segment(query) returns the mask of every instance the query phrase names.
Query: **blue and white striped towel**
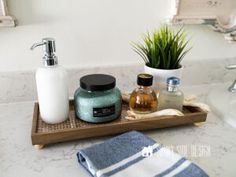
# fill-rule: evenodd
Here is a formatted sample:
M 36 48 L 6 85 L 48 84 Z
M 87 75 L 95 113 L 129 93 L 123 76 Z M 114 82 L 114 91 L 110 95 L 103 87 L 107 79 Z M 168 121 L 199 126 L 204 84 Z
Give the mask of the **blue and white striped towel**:
M 97 177 L 106 177 L 110 176 L 119 177 L 165 177 L 169 176 L 184 177 L 206 177 L 208 176 L 204 171 L 194 164 L 177 154 L 163 147 L 157 143 L 153 140 L 147 137 L 141 133 L 134 131 L 132 131 L 110 139 L 100 144 L 94 145 L 85 149 L 80 150 L 77 154 L 79 162 L 83 167 L 89 171 L 92 176 Z M 147 153 L 152 153 L 152 155 L 147 157 Z M 145 146 L 147 151 L 144 151 Z M 150 147 L 153 152 L 150 152 Z

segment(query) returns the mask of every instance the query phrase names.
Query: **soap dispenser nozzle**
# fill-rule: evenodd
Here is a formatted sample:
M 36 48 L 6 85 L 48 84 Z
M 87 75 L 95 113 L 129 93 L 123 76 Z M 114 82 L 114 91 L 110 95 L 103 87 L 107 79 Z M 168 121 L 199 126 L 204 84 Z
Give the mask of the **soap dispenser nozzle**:
M 37 47 L 42 46 L 43 46 L 43 47 L 44 57 L 43 55 L 44 65 L 46 66 L 50 66 L 58 64 L 57 58 L 54 52 L 56 52 L 55 41 L 53 38 L 44 38 L 43 37 L 42 42 L 36 43 L 32 45 L 30 49 L 32 50 Z

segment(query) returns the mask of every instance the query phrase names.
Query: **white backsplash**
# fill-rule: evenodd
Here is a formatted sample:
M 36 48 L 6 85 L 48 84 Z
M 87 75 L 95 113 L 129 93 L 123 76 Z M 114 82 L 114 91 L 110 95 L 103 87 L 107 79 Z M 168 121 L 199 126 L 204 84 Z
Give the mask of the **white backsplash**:
M 230 59 L 207 60 L 203 61 L 203 60 L 187 62 L 183 63 L 184 67 L 182 79 L 182 85 L 193 85 L 213 83 L 232 81 L 236 78 L 236 70 L 226 70 L 225 67 L 227 65 L 236 63 L 236 58 L 228 58 Z M 8 72 L 0 73 L 0 81 L 1 85 L 0 90 L 0 103 L 14 102 L 23 101 L 31 101 L 37 99 L 37 95 L 35 81 L 34 77 L 35 73 L 27 71 L 29 72 Z M 117 86 L 123 91 L 130 91 L 134 89 L 136 85 L 136 80 L 137 74 L 143 72 L 143 65 L 127 65 L 125 66 L 101 67 L 72 69 L 68 70 L 69 74 L 69 84 L 70 96 L 73 96 L 74 92 L 79 86 L 79 80 L 81 76 L 88 74 L 99 73 L 103 73 L 110 74 L 116 77 L 117 81 Z

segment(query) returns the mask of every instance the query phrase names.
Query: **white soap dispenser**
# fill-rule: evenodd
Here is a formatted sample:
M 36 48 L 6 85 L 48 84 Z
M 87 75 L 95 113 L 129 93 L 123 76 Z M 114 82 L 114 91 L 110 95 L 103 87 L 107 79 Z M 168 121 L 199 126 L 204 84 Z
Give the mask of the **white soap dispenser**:
M 41 118 L 47 123 L 52 124 L 60 123 L 66 120 L 69 116 L 69 105 L 68 82 L 68 78 L 66 70 L 62 66 L 58 65 L 58 61 L 56 56 L 54 52 L 56 51 L 55 46 L 55 40 L 52 38 L 45 38 L 39 43 L 35 43 L 31 48 L 32 51 L 35 47 L 42 46 L 44 54 L 43 59 L 43 64 L 45 65 L 37 69 L 36 74 L 36 81 L 38 96 L 39 106 Z

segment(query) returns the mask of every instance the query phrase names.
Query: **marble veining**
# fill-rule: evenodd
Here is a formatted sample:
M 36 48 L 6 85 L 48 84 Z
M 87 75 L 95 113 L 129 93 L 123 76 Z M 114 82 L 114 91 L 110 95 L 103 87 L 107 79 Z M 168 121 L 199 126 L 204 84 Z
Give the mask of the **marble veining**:
M 215 59 L 207 60 L 191 61 L 191 62 L 186 59 L 183 64 L 184 68 L 183 73 L 183 79 L 182 84 L 186 86 L 221 82 L 232 81 L 235 79 L 236 70 L 232 70 L 230 71 L 225 69 L 225 66 L 231 64 L 236 64 L 236 58 L 230 58 L 228 59 Z M 18 72 L 0 73 L 0 81 L 1 85 L 0 90 L 0 103 L 5 103 L 23 101 L 32 101 L 37 99 L 37 95 L 34 75 L 36 73 L 28 71 L 29 72 Z M 70 96 L 73 96 L 74 92 L 79 85 L 79 78 L 84 75 L 88 74 L 97 73 L 105 73 L 113 75 L 117 78 L 117 86 L 123 91 L 131 91 L 135 87 L 137 74 L 143 72 L 143 64 L 137 64 L 135 65 L 118 66 L 104 67 L 99 67 L 68 69 L 69 75 L 69 86 Z

